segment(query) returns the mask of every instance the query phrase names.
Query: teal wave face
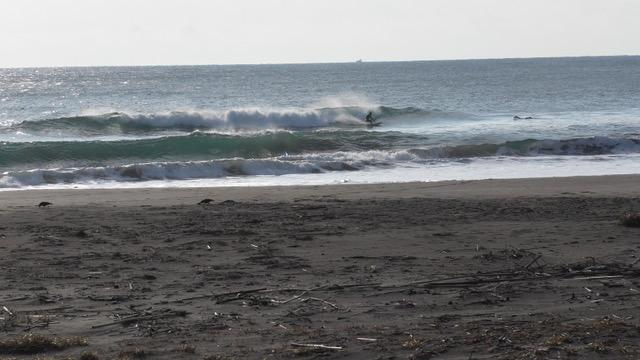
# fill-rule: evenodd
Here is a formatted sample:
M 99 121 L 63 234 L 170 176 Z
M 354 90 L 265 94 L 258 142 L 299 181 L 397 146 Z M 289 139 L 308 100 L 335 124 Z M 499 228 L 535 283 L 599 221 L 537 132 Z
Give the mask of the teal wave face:
M 271 156 L 287 152 L 298 152 L 307 149 L 331 149 L 337 146 L 334 142 L 321 139 L 309 139 L 289 133 L 283 132 L 250 137 L 201 134 L 194 134 L 187 136 L 180 136 L 133 140 L 109 141 L 89 141 L 77 142 L 73 141 L 53 142 L 5 143 L 0 149 L 0 166 L 13 166 L 23 164 L 62 162 L 92 163 L 120 159 L 133 159 L 176 160 L 188 158 L 195 159 L 234 157 L 255 158 Z
M 419 143 L 422 137 L 389 132 L 384 134 L 363 131 L 321 132 L 284 132 L 262 133 L 251 135 L 232 135 L 195 133 L 185 136 L 176 136 L 131 140 L 109 141 L 71 141 L 49 142 L 6 142 L 0 148 L 0 167 L 50 163 L 71 164 L 95 164 L 100 162 L 117 160 L 204 160 L 226 158 L 262 158 L 290 154 L 297 154 L 305 152 L 352 151 L 378 149 L 386 149 L 397 144 L 408 143 Z
M 134 135 L 141 135 L 168 132 L 186 132 L 216 130 L 222 131 L 318 129 L 327 127 L 352 129 L 366 126 L 364 120 L 367 113 L 371 110 L 377 120 L 393 122 L 417 116 L 421 119 L 458 116 L 465 117 L 462 113 L 445 112 L 437 110 L 429 111 L 414 107 L 400 108 L 381 106 L 375 108 L 351 107 L 287 110 L 274 110 L 240 109 L 221 111 L 174 111 L 165 113 L 143 114 L 130 114 L 122 112 L 116 112 L 97 115 L 88 115 L 56 118 L 33 121 L 25 121 L 0 129 L 4 133 L 20 132 L 35 135 L 75 136 L 92 137 L 129 134 Z
M 440 159 L 503 156 L 568 155 L 592 155 L 640 152 L 640 140 L 601 137 L 558 140 L 541 140 L 531 139 L 493 144 L 470 144 L 450 146 L 427 145 L 430 141 L 426 136 L 396 132 L 342 131 L 281 132 L 276 132 L 235 135 L 195 133 L 189 135 L 114 141 L 9 142 L 0 145 L 0 168 L 13 168 L 64 166 L 98 166 L 105 163 L 115 163 L 125 164 L 140 161 L 190 161 L 239 158 L 246 159 L 259 159 L 289 155 L 329 154 L 339 152 L 394 151 L 404 151 L 421 159 Z

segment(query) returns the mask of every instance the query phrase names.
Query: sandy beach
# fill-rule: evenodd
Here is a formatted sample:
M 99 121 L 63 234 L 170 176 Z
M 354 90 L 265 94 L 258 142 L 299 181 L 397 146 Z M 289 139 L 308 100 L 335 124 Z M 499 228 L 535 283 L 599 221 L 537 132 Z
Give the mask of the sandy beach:
M 618 219 L 626 212 L 640 210 L 640 175 L 612 176 L 456 182 L 288 187 L 95 190 L 36 190 L 0 192 L 0 358 L 147 359 L 278 359 L 285 358 L 404 359 L 640 359 L 640 229 L 621 226 Z M 214 200 L 210 205 L 196 205 L 205 198 Z M 54 204 L 39 208 L 43 200 Z

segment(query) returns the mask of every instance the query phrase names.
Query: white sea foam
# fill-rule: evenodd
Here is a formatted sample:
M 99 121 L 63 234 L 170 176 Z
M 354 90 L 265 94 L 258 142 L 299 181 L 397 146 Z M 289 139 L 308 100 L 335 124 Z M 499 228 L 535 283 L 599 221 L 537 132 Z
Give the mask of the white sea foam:
M 242 108 L 244 109 L 220 110 L 191 110 L 164 112 L 145 114 L 121 112 L 115 112 L 104 115 L 87 115 L 107 120 L 116 121 L 133 126 L 141 126 L 155 128 L 175 128 L 179 127 L 190 128 L 217 129 L 274 129 L 322 127 L 339 124 L 359 124 L 363 120 L 347 112 L 336 109 L 332 111 L 327 111 L 312 109 L 282 109 Z
M 523 141 L 515 147 L 504 145 L 476 145 L 477 148 L 443 148 L 351 151 L 314 152 L 255 159 L 236 158 L 201 161 L 150 162 L 96 167 L 91 166 L 8 171 L 0 175 L 0 188 L 18 188 L 29 186 L 90 183 L 95 182 L 136 182 L 160 180 L 174 181 L 200 179 L 212 179 L 266 175 L 277 176 L 293 174 L 310 174 L 404 167 L 439 168 L 448 164 L 459 163 L 469 164 L 490 159 L 506 158 L 513 163 L 532 156 L 546 159 L 550 157 L 556 162 L 564 158 L 585 158 L 599 160 L 612 160 L 618 155 L 632 154 L 636 156 L 640 151 L 640 141 L 627 139 L 592 138 L 557 141 Z M 485 151 L 494 151 L 494 153 L 482 156 Z M 462 157 L 455 154 L 467 154 L 472 156 Z

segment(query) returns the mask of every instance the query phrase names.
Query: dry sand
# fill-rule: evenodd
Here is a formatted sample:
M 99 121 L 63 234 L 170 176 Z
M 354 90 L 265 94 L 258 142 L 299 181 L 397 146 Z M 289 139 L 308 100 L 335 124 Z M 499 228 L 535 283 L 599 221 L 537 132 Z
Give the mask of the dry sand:
M 78 358 L 91 359 L 90 352 L 102 359 L 132 358 L 167 359 L 278 359 L 283 358 L 414 359 L 601 359 L 640 358 L 640 229 L 621 226 L 617 220 L 627 211 L 640 209 L 640 176 L 605 176 L 597 177 L 404 184 L 250 188 L 21 191 L 0 193 L 0 358 Z M 204 198 L 214 198 L 212 205 L 195 205 Z M 52 201 L 52 207 L 37 208 L 39 201 Z M 77 335 L 81 341 L 61 342 Z

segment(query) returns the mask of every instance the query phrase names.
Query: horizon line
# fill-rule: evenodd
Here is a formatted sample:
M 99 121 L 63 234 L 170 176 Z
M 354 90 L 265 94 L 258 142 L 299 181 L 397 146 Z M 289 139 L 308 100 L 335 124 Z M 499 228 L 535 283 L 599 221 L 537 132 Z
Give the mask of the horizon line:
M 416 62 L 440 62 L 485 61 L 517 60 L 568 59 L 593 58 L 632 57 L 640 57 L 640 54 L 624 54 L 622 55 L 583 55 L 561 56 L 545 56 L 523 57 L 506 57 L 484 58 L 463 58 L 441 59 L 422 59 L 400 60 L 372 60 L 358 59 L 351 61 L 302 62 L 275 62 L 253 63 L 223 63 L 177 64 L 128 64 L 106 65 L 63 65 L 41 66 L 16 66 L 0 67 L 0 70 L 11 69 L 43 69 L 66 68 L 106 68 L 147 67 L 196 67 L 219 66 L 267 66 L 290 65 L 315 65 L 360 64 L 401 63 Z

